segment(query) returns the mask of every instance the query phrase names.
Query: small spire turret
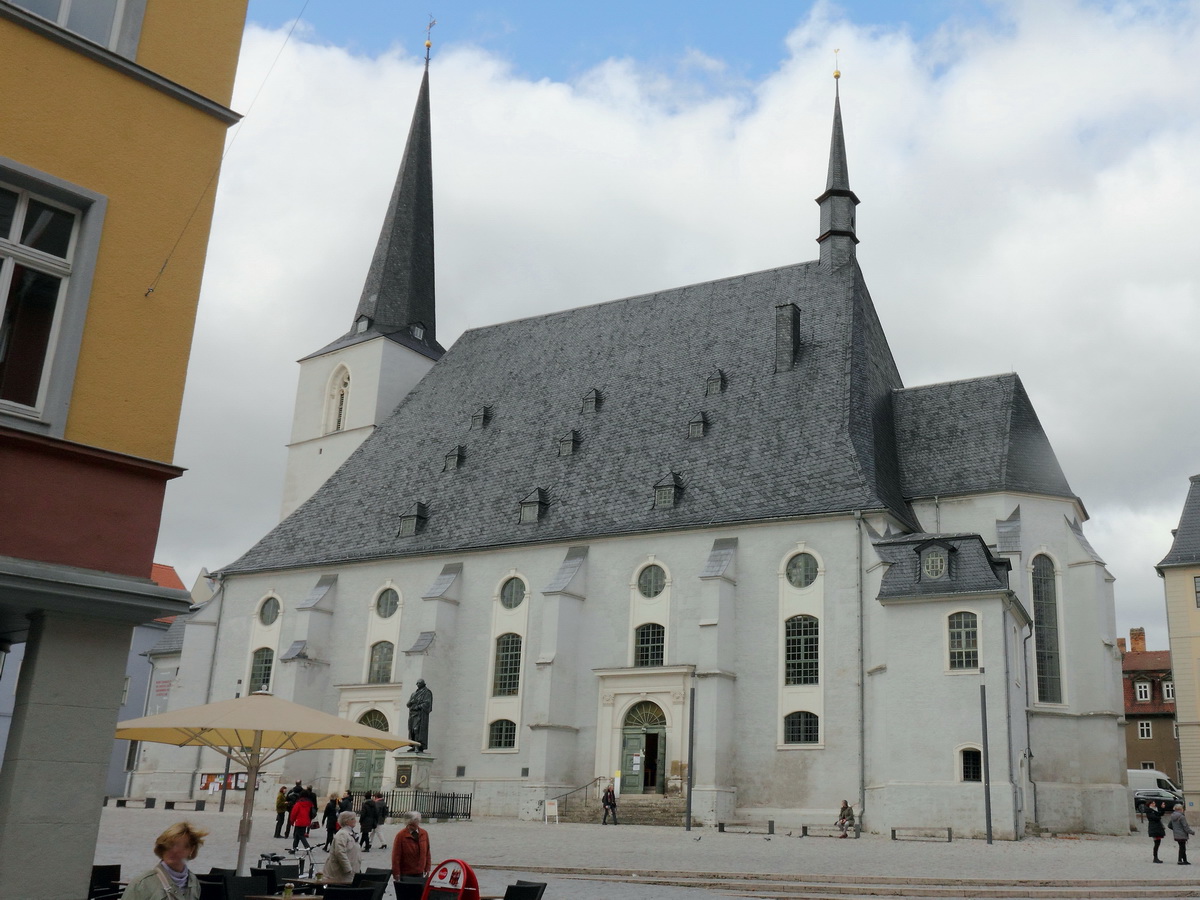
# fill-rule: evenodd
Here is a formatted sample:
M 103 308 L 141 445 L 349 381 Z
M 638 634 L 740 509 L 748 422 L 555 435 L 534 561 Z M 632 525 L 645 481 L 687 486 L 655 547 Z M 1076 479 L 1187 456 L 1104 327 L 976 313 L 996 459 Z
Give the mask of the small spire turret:
M 820 236 L 816 239 L 820 245 L 820 261 L 827 265 L 840 265 L 853 259 L 855 255 L 855 246 L 858 242 L 855 231 L 855 208 L 860 201 L 850 188 L 845 143 L 840 106 L 840 70 L 835 68 L 833 75 L 835 80 L 835 104 L 826 189 L 816 200 L 820 207 Z

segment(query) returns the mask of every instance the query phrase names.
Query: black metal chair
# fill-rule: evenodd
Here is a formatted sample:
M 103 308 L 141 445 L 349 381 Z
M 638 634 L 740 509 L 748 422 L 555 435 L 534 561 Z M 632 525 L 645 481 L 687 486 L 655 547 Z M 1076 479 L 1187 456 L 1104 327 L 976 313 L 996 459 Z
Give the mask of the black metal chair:
M 525 884 L 509 884 L 505 890 L 504 900 L 539 900 L 545 889 L 545 885 Z
M 363 872 L 355 875 L 352 883 L 352 887 L 373 887 L 375 891 L 372 900 L 381 900 L 390 882 L 390 872 Z
M 530 886 L 538 888 L 538 891 L 533 900 L 540 900 L 546 889 L 548 883 L 527 881 L 518 879 L 515 884 L 519 886 Z
M 226 882 L 227 900 L 242 900 L 251 895 L 269 894 L 267 877 L 259 876 L 229 876 Z
M 89 898 L 100 900 L 102 895 L 109 894 L 116 889 L 116 882 L 121 879 L 121 864 L 102 864 L 92 866 L 89 888 Z
M 251 876 L 258 877 L 266 877 L 268 884 L 268 888 L 267 893 L 274 894 L 280 892 L 282 886 L 278 881 L 278 869 L 274 867 L 262 868 L 251 867 L 249 871 Z
M 364 870 L 364 874 L 381 874 L 391 878 L 391 868 L 368 867 Z
M 219 875 L 232 876 L 237 874 L 237 870 L 232 868 L 212 867 L 207 874 L 210 875 Z
M 202 876 L 197 876 L 200 886 L 200 900 L 228 900 L 224 878 L 223 876 L 218 880 L 213 879 L 207 880 Z

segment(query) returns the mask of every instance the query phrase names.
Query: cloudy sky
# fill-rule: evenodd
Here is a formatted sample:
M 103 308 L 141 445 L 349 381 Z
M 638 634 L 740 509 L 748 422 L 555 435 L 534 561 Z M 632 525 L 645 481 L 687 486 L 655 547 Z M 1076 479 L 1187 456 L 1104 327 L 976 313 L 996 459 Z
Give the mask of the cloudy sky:
M 512 0 L 451 3 L 437 14 L 431 72 L 437 242 L 438 334 L 447 347 L 465 328 L 812 259 L 829 142 L 835 48 L 840 48 L 841 92 L 852 184 L 858 196 L 859 258 L 906 385 L 1016 371 L 1022 376 L 1073 488 L 1088 506 L 1087 534 L 1116 578 L 1118 634 L 1144 625 L 1151 649 L 1167 648 L 1162 588 L 1152 566 L 1167 552 L 1191 475 L 1200 471 L 1195 345 L 1200 329 L 1197 211 L 1200 199 L 1200 5 L 1195 2 L 879 2 L 822 3 L 701 0 L 590 5 Z M 186 581 L 235 559 L 276 523 L 299 359 L 349 329 L 404 143 L 422 67 L 426 7 L 404 2 L 252 0 L 233 106 L 247 117 L 232 133 L 221 181 L 175 462 L 190 470 L 170 486 L 157 560 L 175 566 Z

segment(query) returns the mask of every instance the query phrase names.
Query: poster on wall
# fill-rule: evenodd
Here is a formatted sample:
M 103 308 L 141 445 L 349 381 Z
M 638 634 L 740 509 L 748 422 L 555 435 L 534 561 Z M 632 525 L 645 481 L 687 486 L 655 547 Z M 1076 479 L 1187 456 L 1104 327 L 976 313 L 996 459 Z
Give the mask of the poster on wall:
M 205 773 L 200 776 L 200 790 L 212 792 L 220 790 L 225 776 L 221 773 Z M 246 790 L 247 774 L 243 773 L 230 773 L 225 787 L 230 790 Z

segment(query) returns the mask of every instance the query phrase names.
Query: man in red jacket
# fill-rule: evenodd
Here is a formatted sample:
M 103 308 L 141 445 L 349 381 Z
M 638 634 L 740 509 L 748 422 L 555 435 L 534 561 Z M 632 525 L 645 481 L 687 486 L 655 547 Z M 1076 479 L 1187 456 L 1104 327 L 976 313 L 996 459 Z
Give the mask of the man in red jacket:
M 421 896 L 423 882 L 432 868 L 428 832 L 420 827 L 421 814 L 415 810 L 402 815 L 402 826 L 393 839 L 392 850 L 392 871 L 397 900 Z

